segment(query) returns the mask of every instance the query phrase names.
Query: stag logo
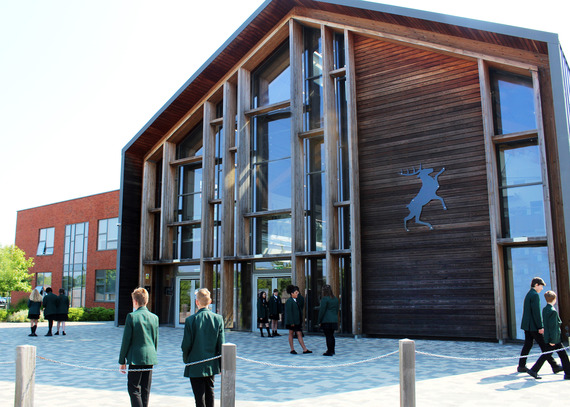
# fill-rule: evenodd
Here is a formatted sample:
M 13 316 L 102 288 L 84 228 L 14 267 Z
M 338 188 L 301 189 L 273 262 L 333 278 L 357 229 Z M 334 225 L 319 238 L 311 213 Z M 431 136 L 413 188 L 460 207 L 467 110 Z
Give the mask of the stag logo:
M 434 227 L 429 223 L 420 220 L 421 213 L 424 206 L 434 199 L 441 201 L 444 210 L 447 210 L 444 200 L 439 196 L 436 193 L 439 187 L 438 180 L 439 175 L 445 171 L 444 167 L 433 177 L 429 175 L 434 171 L 433 168 L 422 169 L 421 163 L 417 171 L 415 167 L 411 170 L 401 171 L 399 175 L 410 176 L 417 176 L 422 182 L 422 187 L 418 193 L 407 206 L 409 210 L 409 215 L 404 218 L 404 226 L 406 231 L 410 231 L 407 227 L 407 221 L 414 218 L 416 223 L 428 226 L 431 231 Z

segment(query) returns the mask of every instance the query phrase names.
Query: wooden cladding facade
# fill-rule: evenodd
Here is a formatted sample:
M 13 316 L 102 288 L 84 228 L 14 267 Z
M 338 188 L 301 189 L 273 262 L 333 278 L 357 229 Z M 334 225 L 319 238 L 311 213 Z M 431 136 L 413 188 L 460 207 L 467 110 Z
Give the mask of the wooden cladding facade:
M 484 140 L 478 67 L 476 62 L 361 36 L 355 36 L 355 54 L 361 205 L 363 331 L 369 334 L 383 335 L 496 339 L 493 275 Z M 433 200 L 422 208 L 421 220 L 433 224 L 433 230 L 410 219 L 407 223 L 409 231 L 404 229 L 404 219 L 409 213 L 407 206 L 419 191 L 423 182 L 416 176 L 405 176 L 400 173 L 420 168 L 433 168 L 432 177 L 445 167 L 439 178 L 438 195 L 445 200 L 446 211 L 439 200 Z

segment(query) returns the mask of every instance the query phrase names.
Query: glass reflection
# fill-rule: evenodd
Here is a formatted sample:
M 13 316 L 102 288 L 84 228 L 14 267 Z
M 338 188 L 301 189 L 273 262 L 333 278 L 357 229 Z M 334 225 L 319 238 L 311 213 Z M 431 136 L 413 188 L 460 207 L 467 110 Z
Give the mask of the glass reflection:
M 173 240 L 174 252 L 174 259 L 193 259 L 200 258 L 201 236 L 201 228 L 199 224 L 195 225 L 188 225 L 180 226 L 175 229 L 175 235 Z
M 513 187 L 501 190 L 501 194 L 503 211 L 503 237 L 521 237 L 546 236 L 544 209 L 542 195 L 542 185 L 530 185 L 532 186 Z
M 202 177 L 202 168 L 194 166 L 180 166 L 178 173 L 178 186 L 179 190 L 178 197 L 177 221 L 199 220 L 201 217 L 201 199 Z
M 177 145 L 176 150 L 176 158 L 180 159 L 189 157 L 202 155 L 203 139 L 203 125 L 201 121 L 200 123 L 195 126 L 181 142 Z
M 252 89 L 253 107 L 255 108 L 272 104 L 290 99 L 290 89 L 289 44 L 287 40 L 283 45 L 278 48 L 273 54 L 252 73 Z
M 501 186 L 510 186 L 531 183 L 542 182 L 540 158 L 540 154 L 538 146 L 535 141 L 533 142 L 516 143 L 499 146 L 499 160 L 501 179 Z
M 254 218 L 253 238 L 255 243 L 254 254 L 279 254 L 291 252 L 291 220 L 290 215 L 278 215 L 274 216 L 267 216 Z
M 531 78 L 504 72 L 491 71 L 491 81 L 494 111 L 494 121 L 496 134 L 506 134 L 536 129 L 537 128 L 535 115 L 534 100 L 534 93 Z

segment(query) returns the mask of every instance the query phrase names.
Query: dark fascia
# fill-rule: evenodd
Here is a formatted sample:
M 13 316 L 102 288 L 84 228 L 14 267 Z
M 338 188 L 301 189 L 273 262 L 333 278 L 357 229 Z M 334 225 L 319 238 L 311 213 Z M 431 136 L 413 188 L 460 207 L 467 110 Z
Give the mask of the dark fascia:
M 559 44 L 558 35 L 553 33 L 472 19 L 413 9 L 403 7 L 370 2 L 361 0 L 313 0 L 319 3 L 324 3 L 379 12 L 441 23 L 469 28 L 549 43 Z M 123 155 L 154 122 L 213 61 L 217 58 L 224 49 L 235 40 L 238 36 L 271 2 L 284 0 L 266 0 L 212 55 L 182 86 L 126 145 L 122 151 Z M 295 1 L 290 2 L 293 6 Z

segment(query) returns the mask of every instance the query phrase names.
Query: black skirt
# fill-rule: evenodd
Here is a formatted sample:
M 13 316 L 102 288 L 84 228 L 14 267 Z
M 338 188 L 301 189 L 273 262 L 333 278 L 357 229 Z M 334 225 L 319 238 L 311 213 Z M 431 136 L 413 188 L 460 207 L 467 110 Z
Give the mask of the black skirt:
M 56 314 L 54 318 L 56 321 L 65 322 L 63 321 L 68 321 L 68 314 Z
M 287 326 L 286 324 L 286 329 L 293 330 L 291 331 L 297 332 L 301 332 L 302 330 L 302 325 L 300 324 L 292 325 L 288 324 Z
M 36 320 L 40 319 L 40 314 L 36 314 L 28 313 L 28 319 L 32 320 Z
M 258 318 L 258 323 L 268 323 L 268 318 Z

